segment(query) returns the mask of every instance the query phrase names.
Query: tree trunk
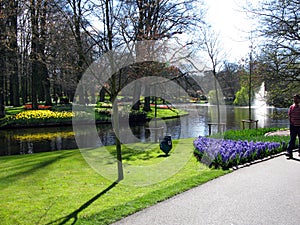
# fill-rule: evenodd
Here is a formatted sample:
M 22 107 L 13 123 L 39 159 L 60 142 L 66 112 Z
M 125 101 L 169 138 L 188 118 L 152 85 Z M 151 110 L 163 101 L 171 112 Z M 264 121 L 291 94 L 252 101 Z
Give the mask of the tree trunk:
M 41 59 L 40 64 L 40 69 L 42 81 L 43 97 L 44 97 L 45 105 L 52 105 L 51 95 L 50 90 L 50 83 L 48 73 L 48 68 L 47 68 L 45 51 L 46 45 L 46 33 L 47 25 L 46 20 L 47 22 L 48 3 L 47 0 L 43 3 L 42 9 L 42 13 L 40 21 L 40 38 L 38 50 L 38 54 L 39 54 Z
M 150 102 L 150 87 L 146 82 L 145 85 L 145 95 L 144 106 L 143 110 L 147 112 L 151 111 Z
M 116 96 L 118 95 L 114 96 L 113 96 L 112 100 L 113 106 L 113 120 L 115 135 L 116 146 L 117 158 L 118 177 L 117 181 L 120 181 L 124 179 L 123 169 L 122 158 L 122 148 L 121 143 L 119 137 L 119 117 L 117 101 Z
M 31 93 L 32 109 L 38 109 L 37 86 L 38 87 L 39 76 L 38 56 L 37 57 L 38 39 L 38 19 L 36 13 L 36 2 L 35 0 L 31 0 L 30 4 L 31 16 L 31 30 L 32 34 L 31 47 Z
M 17 43 L 18 24 L 17 19 L 18 1 L 12 0 L 10 0 L 9 3 L 10 16 L 8 17 L 10 34 L 9 47 L 10 51 L 9 56 L 10 72 L 11 92 L 11 104 L 14 106 L 19 106 L 20 104 L 19 82 L 18 67 L 18 41 Z
M 45 101 L 45 105 L 50 106 L 52 105 L 52 102 L 50 90 L 50 82 L 48 78 L 48 71 L 45 65 L 43 65 L 43 74 L 44 78 L 42 83 L 43 85 L 44 95 Z
M 99 94 L 99 100 L 100 102 L 104 102 L 105 101 L 105 97 L 106 91 L 104 87 L 102 87 Z
M 133 97 L 132 110 L 139 110 L 140 108 L 140 102 L 141 90 L 141 86 L 139 81 L 136 81 L 135 83 Z
M 5 38 L 5 31 L 4 33 L 5 27 L 3 21 L 3 20 L 0 16 L 0 118 L 1 118 L 5 117 L 5 113 L 4 94 L 4 83 L 5 65 L 4 59 L 5 53 L 5 48 L 3 42 Z M 0 10 L 2 10 L 2 7 L 0 2 Z

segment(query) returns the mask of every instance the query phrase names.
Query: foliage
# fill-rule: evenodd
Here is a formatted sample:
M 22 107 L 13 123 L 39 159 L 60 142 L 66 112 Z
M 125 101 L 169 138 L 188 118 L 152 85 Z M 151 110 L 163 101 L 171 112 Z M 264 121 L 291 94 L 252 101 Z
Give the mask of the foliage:
M 297 93 L 300 93 L 299 82 L 293 82 L 289 84 L 288 83 L 283 81 L 279 82 L 278 83 L 278 79 L 274 80 L 275 79 L 271 79 L 268 83 L 267 104 L 280 108 L 288 108 L 292 103 L 293 105 L 293 98 L 292 96 Z
M 5 112 L 6 110 L 6 115 L 15 115 L 21 112 L 22 111 L 24 111 L 24 107 L 22 106 L 20 107 L 6 107 Z
M 269 103 L 277 107 L 288 107 L 284 101 L 291 99 L 292 95 L 300 91 L 299 86 L 299 62 L 300 56 L 299 45 L 300 41 L 299 34 L 299 28 L 300 18 L 298 14 L 300 3 L 299 1 L 291 0 L 284 1 L 280 0 L 262 0 L 255 8 L 249 9 L 250 14 L 260 23 L 257 30 L 258 36 L 262 36 L 264 41 L 261 43 L 261 54 L 259 59 L 264 66 L 263 71 L 261 71 L 267 84 L 267 90 L 269 93 Z
M 24 107 L 12 107 L 6 108 L 6 117 L 0 119 L 0 127 L 11 126 L 29 126 L 34 125 L 41 124 L 47 125 L 47 123 L 57 123 L 61 124 L 66 122 L 71 123 L 73 115 L 78 121 L 82 121 L 85 119 L 94 119 L 98 122 L 110 122 L 111 120 L 112 109 L 111 108 L 111 103 L 106 103 L 104 104 L 99 104 L 94 108 L 95 114 L 93 115 L 84 111 L 85 110 L 76 112 L 76 116 L 72 111 L 72 105 L 56 105 L 50 110 L 25 110 Z M 152 110 L 149 112 L 131 110 L 130 106 L 122 106 L 121 105 L 122 109 L 119 114 L 121 118 L 125 118 L 126 121 L 129 114 L 129 121 L 145 121 L 148 119 L 154 118 L 154 107 L 152 106 Z M 186 112 L 175 108 L 170 108 L 162 106 L 157 108 L 157 118 L 168 118 L 186 115 Z
M 112 108 L 112 103 L 110 102 L 97 102 L 96 108 Z
M 211 90 L 210 92 L 209 90 L 208 97 L 208 102 L 213 105 L 217 105 L 218 104 L 216 96 L 216 90 Z M 223 104 L 223 97 L 225 96 L 223 96 L 221 91 L 219 89 L 218 91 L 218 97 L 220 105 L 222 102 Z
M 51 110 L 54 111 L 61 111 L 59 112 L 64 111 L 71 112 L 72 110 L 72 105 L 70 104 L 60 104 L 52 106 Z
M 278 110 L 278 108 L 275 108 L 272 114 L 268 116 L 274 120 L 288 119 L 288 113 L 286 111 Z
M 245 87 L 241 87 L 241 89 L 236 93 L 236 97 L 234 101 L 234 105 L 245 106 L 249 105 L 249 90 Z

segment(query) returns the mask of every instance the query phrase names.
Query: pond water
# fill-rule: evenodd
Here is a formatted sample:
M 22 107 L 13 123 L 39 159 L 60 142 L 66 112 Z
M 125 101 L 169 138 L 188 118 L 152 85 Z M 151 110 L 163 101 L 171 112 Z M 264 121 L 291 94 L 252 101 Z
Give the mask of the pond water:
M 174 119 L 151 121 L 147 123 L 130 125 L 130 127 L 121 124 L 120 129 L 121 139 L 122 143 L 127 143 L 139 141 L 142 142 L 152 142 L 156 140 L 157 136 L 171 135 L 172 139 L 195 137 L 208 135 L 209 131 L 207 124 L 211 122 L 217 122 L 217 107 L 208 105 L 198 104 L 185 104 L 175 106 L 189 111 L 189 115 Z M 60 127 L 48 127 L 4 130 L 0 130 L 0 155 L 32 154 L 32 153 L 72 149 L 78 149 L 76 142 L 72 126 L 62 126 Z M 221 106 L 220 111 L 221 122 L 226 123 L 226 129 L 242 129 L 241 120 L 248 119 L 249 111 L 248 107 Z M 289 124 L 287 119 L 279 120 L 274 120 L 269 117 L 275 109 L 274 107 L 251 107 L 252 118 L 258 121 L 258 127 L 284 127 L 288 128 Z M 114 134 L 112 124 L 102 124 L 96 126 L 99 138 L 99 142 L 103 145 L 114 145 Z M 153 128 L 156 126 L 163 127 L 160 133 L 156 136 Z M 276 109 L 277 110 L 287 114 L 287 109 Z M 217 128 L 212 125 L 212 132 L 216 132 Z

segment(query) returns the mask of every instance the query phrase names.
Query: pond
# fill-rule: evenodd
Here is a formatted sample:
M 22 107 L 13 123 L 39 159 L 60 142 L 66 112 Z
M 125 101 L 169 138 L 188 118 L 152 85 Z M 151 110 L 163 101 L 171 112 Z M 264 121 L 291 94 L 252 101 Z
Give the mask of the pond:
M 200 135 L 204 136 L 209 134 L 208 122 L 216 122 L 217 114 L 217 107 L 204 104 L 182 104 L 175 107 L 184 109 L 188 111 L 190 115 L 179 118 L 163 120 L 153 121 L 143 124 L 136 124 L 128 126 L 121 124 L 120 129 L 121 139 L 122 143 L 127 143 L 139 141 L 142 142 L 154 142 L 160 136 L 171 135 L 172 139 L 196 137 Z M 49 127 L 18 129 L 0 130 L 0 155 L 33 154 L 31 153 L 54 151 L 60 150 L 77 149 L 78 147 L 76 143 L 72 126 L 62 126 L 60 127 Z M 241 121 L 248 118 L 249 111 L 248 107 L 223 106 L 220 109 L 221 122 L 226 123 L 226 129 L 242 129 Z M 274 112 L 275 108 L 271 107 L 252 107 L 251 111 L 253 119 L 258 120 L 258 127 L 273 127 L 288 128 L 289 124 L 287 119 L 279 120 L 273 120 L 268 116 Z M 101 124 L 96 126 L 99 137 L 99 142 L 103 145 L 114 145 L 114 134 L 112 124 Z M 154 126 L 164 128 L 155 136 Z M 288 109 L 276 109 L 286 114 Z M 216 132 L 217 128 L 212 125 L 212 132 Z

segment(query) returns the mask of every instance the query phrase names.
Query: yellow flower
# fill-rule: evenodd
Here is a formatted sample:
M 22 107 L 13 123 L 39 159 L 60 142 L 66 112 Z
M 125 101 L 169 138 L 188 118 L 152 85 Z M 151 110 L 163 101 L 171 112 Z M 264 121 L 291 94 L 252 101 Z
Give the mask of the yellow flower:
M 16 116 L 15 114 L 15 120 L 21 120 L 40 119 L 45 120 L 50 119 L 71 119 L 74 115 L 74 113 L 72 112 L 55 112 L 48 110 L 29 110 L 18 113 Z

